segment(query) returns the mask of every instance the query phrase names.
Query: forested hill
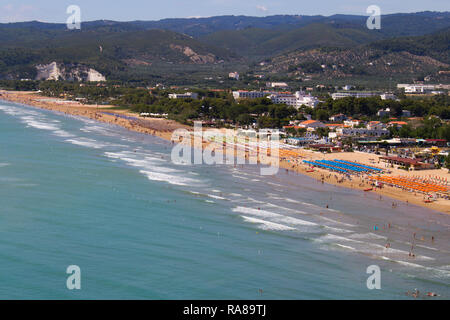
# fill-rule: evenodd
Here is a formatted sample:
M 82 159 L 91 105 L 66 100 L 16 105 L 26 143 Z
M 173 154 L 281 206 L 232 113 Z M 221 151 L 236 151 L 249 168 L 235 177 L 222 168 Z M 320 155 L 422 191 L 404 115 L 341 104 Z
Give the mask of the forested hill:
M 382 30 L 369 30 L 366 26 L 367 16 L 335 15 L 329 17 L 292 15 L 261 17 L 229 16 L 183 19 L 166 19 L 158 21 L 142 21 L 120 22 L 104 20 L 82 23 L 82 30 L 68 30 L 65 24 L 56 24 L 37 22 L 28 22 L 0 24 L 0 79 L 36 78 L 36 66 L 55 62 L 62 65 L 82 65 L 99 71 L 109 79 L 114 79 L 120 71 L 124 80 L 130 74 L 143 78 L 154 75 L 163 79 L 176 69 L 180 76 L 191 66 L 212 66 L 215 71 L 222 70 L 221 76 L 240 67 L 245 70 L 262 61 L 268 61 L 263 71 L 278 73 L 295 70 L 317 71 L 324 74 L 317 65 L 337 66 L 328 76 L 339 76 L 349 74 L 382 74 L 389 69 L 399 73 L 411 74 L 445 69 L 449 63 L 449 44 L 450 12 L 423 12 L 419 13 L 382 15 Z M 155 74 L 155 67 L 167 68 L 161 69 Z
M 120 70 L 138 66 L 150 66 L 156 63 L 177 64 L 217 64 L 228 61 L 239 60 L 238 56 L 225 49 L 213 47 L 196 40 L 189 36 L 166 30 L 143 30 L 137 29 L 129 30 L 129 26 L 113 25 L 83 29 L 79 31 L 71 31 L 64 29 L 37 29 L 30 27 L 16 29 L 12 28 L 0 29 L 0 41 L 3 45 L 0 49 L 0 74 L 16 77 L 33 78 L 36 64 L 47 64 L 54 61 L 59 63 L 72 64 L 83 64 L 96 69 L 106 75 L 110 75 Z
M 372 43 L 369 47 L 387 52 L 403 52 L 405 51 L 415 55 L 432 57 L 440 61 L 450 64 L 450 27 L 433 34 L 425 36 L 413 37 L 404 37 L 379 41 Z
M 104 20 L 92 21 L 83 23 L 83 28 L 97 28 L 101 26 L 121 25 L 122 29 L 126 27 L 146 30 L 153 29 L 169 30 L 195 37 L 203 36 L 224 30 L 237 31 L 252 28 L 270 30 L 268 29 L 291 30 L 314 23 L 328 24 L 356 28 L 364 27 L 367 19 L 367 15 L 349 15 L 338 14 L 329 16 L 316 15 L 312 16 L 302 15 L 278 15 L 263 17 L 241 16 L 222 16 L 194 18 L 164 19 L 157 21 L 141 21 L 119 22 Z M 382 15 L 382 29 L 377 31 L 386 38 L 404 36 L 422 35 L 435 32 L 450 26 L 450 12 L 419 12 L 417 13 L 403 13 Z M 28 22 L 0 24 L 0 29 L 9 28 L 28 28 L 52 30 L 65 28 L 65 24 L 53 24 L 34 21 Z
M 301 49 L 278 55 L 266 61 L 263 71 L 274 72 L 288 72 L 302 74 L 318 74 L 329 77 L 341 77 L 346 75 L 353 76 L 357 75 L 374 76 L 432 74 L 437 74 L 438 70 L 450 70 L 450 27 L 436 33 L 424 36 L 408 37 L 403 37 L 378 41 L 353 47 L 329 48 L 316 48 L 308 50 Z

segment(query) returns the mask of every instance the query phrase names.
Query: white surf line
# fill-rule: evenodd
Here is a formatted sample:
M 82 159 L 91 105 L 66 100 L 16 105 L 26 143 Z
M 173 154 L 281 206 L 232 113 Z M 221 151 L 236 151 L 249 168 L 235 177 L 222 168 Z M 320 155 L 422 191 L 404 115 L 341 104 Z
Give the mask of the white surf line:
M 169 175 L 164 173 L 155 172 L 143 170 L 138 171 L 145 175 L 150 180 L 155 181 L 166 182 L 170 184 L 184 186 L 186 186 L 193 183 L 191 179 L 183 177 L 173 175 Z
M 251 223 L 260 224 L 262 229 L 267 230 L 287 231 L 288 230 L 294 230 L 296 229 L 282 224 L 272 222 L 264 220 L 246 216 L 242 215 L 241 217 L 246 221 Z
M 245 214 L 249 214 L 255 216 L 268 218 L 272 218 L 275 222 L 280 223 L 286 223 L 295 225 L 308 226 L 319 226 L 315 223 L 311 222 L 292 217 L 264 210 L 260 210 L 256 209 L 239 206 L 232 209 L 233 212 L 237 212 Z
M 67 142 L 69 142 L 75 145 L 77 145 L 90 148 L 99 149 L 106 147 L 107 145 L 97 141 L 97 140 L 79 137 L 78 138 L 74 138 L 65 140 Z
M 207 194 L 207 196 L 215 199 L 222 200 L 229 200 L 225 198 L 220 196 L 215 195 Z

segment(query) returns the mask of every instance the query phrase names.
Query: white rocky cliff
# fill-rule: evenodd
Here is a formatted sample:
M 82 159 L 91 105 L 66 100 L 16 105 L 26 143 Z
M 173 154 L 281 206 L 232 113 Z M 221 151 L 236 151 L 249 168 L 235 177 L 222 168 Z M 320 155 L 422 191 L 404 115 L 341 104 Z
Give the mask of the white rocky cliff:
M 94 69 L 87 67 L 83 65 L 68 65 L 60 64 L 53 62 L 48 64 L 38 65 L 36 67 L 37 73 L 36 80 L 53 80 L 82 81 L 95 82 L 106 81 L 106 78 L 101 73 Z

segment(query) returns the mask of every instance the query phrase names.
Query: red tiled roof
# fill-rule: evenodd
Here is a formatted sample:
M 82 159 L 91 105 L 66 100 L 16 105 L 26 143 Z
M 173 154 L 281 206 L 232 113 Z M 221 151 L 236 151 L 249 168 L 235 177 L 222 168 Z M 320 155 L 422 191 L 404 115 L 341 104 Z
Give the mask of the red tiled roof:
M 393 124 L 406 125 L 407 123 L 408 122 L 400 121 L 393 121 L 389 122 L 389 124 Z
M 448 140 L 444 139 L 426 139 L 427 142 L 445 142 Z
M 314 120 L 305 120 L 307 121 L 303 121 L 301 124 L 301 125 L 305 125 L 315 123 L 320 121 Z

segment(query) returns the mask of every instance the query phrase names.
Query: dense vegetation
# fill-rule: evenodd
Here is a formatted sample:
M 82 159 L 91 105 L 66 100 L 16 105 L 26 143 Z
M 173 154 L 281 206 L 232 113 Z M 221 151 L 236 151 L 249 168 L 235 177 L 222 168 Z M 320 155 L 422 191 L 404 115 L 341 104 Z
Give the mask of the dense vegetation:
M 34 66 L 38 64 L 47 64 L 54 61 L 65 64 L 82 64 L 93 68 L 110 78 L 116 78 L 122 71 L 134 69 L 139 66 L 150 66 L 156 63 L 188 64 L 193 62 L 204 63 L 208 62 L 212 64 L 222 61 L 230 61 L 238 58 L 230 53 L 226 49 L 211 47 L 187 36 L 164 30 L 134 30 L 130 31 L 120 25 L 116 27 L 89 29 L 78 31 L 57 30 L 50 33 L 45 30 L 33 30 L 32 34 L 36 33 L 36 37 L 29 38 L 25 35 L 16 39 L 11 39 L 14 30 L 20 34 L 26 30 L 4 29 L 0 28 L 0 39 L 5 39 L 0 50 L 0 76 L 12 78 L 35 78 Z M 184 51 L 187 46 L 191 50 L 187 55 Z
M 127 82 L 162 82 L 179 85 L 190 84 L 213 84 L 220 87 L 226 80 L 229 71 L 263 73 L 266 79 L 295 82 L 302 78 L 294 72 L 318 74 L 325 79 L 335 79 L 343 76 L 356 78 L 382 76 L 380 81 L 386 81 L 386 71 L 392 70 L 396 79 L 405 78 L 411 79 L 420 75 L 435 74 L 446 67 L 442 63 L 449 63 L 449 37 L 450 13 L 423 12 L 412 14 L 386 15 L 382 17 L 384 27 L 380 30 L 368 30 L 365 26 L 366 16 L 335 15 L 330 17 L 316 16 L 277 16 L 261 17 L 229 16 L 194 19 L 167 19 L 159 21 L 144 21 L 126 22 L 98 21 L 82 23 L 82 31 L 67 31 L 65 24 L 50 24 L 35 22 L 0 24 L 0 79 L 36 78 L 35 65 L 53 62 L 72 65 L 82 64 L 97 70 L 109 79 Z M 319 50 L 322 56 L 315 51 L 316 61 L 307 56 L 309 50 Z M 404 56 L 403 51 L 420 57 L 411 62 L 411 56 Z M 257 68 L 261 61 L 267 62 L 267 68 Z M 236 83 L 242 86 L 250 84 L 244 80 Z M 323 64 L 328 65 L 324 72 L 319 66 Z M 385 64 L 389 61 L 393 62 L 387 70 Z M 199 73 L 190 66 L 200 67 Z M 437 31 L 434 35 L 419 36 Z M 400 36 L 409 36 L 405 38 L 391 39 Z M 337 65 L 336 70 L 332 69 L 331 65 Z M 371 67 L 367 65 L 376 60 Z
M 406 138 L 415 137 L 413 138 L 434 139 L 444 139 L 450 142 L 450 124 L 444 122 L 440 119 L 436 117 L 431 117 L 429 118 L 425 118 L 419 126 L 405 125 L 400 128 L 396 127 L 390 127 L 391 135 L 395 137 Z
M 431 36 L 409 37 L 400 38 L 378 41 L 370 44 L 370 47 L 388 52 L 400 52 L 405 51 L 415 55 L 423 56 L 427 55 L 445 63 L 450 63 L 450 27 Z
M 44 95 L 71 99 L 84 98 L 85 103 L 112 104 L 119 108 L 126 108 L 138 113 L 149 113 L 168 114 L 169 118 L 185 123 L 190 123 L 194 120 L 203 120 L 208 124 L 214 126 L 238 125 L 245 126 L 255 125 L 261 128 L 279 128 L 294 120 L 304 120 L 306 115 L 310 115 L 314 119 L 328 122 L 331 115 L 342 113 L 353 118 L 368 121 L 372 120 L 391 121 L 391 117 L 408 121 L 408 125 L 398 128 L 391 128 L 391 135 L 398 137 L 437 138 L 450 140 L 450 97 L 446 95 L 418 98 L 409 98 L 403 97 L 400 101 L 388 100 L 382 100 L 378 97 L 364 98 L 347 98 L 335 100 L 328 97 L 314 109 L 304 106 L 298 110 L 292 107 L 280 104 L 273 104 L 270 100 L 265 98 L 234 101 L 230 91 L 213 91 L 205 89 L 192 89 L 199 95 L 199 99 L 169 99 L 168 94 L 174 90 L 155 89 L 149 90 L 145 88 L 116 85 L 112 83 L 103 86 L 91 85 L 82 85 L 78 83 L 47 81 L 0 81 L 0 88 L 19 90 L 41 90 Z M 378 110 L 390 108 L 391 115 L 380 119 L 377 115 Z M 403 110 L 408 110 L 415 119 L 402 119 Z M 326 135 L 328 131 L 324 130 L 319 134 Z M 292 134 L 305 134 L 301 132 L 292 132 Z
M 334 100 L 329 98 L 324 102 L 319 104 L 316 109 L 304 108 L 305 112 L 311 114 L 314 119 L 327 121 L 333 115 L 341 113 L 356 119 L 374 120 L 378 119 L 377 112 L 381 109 L 389 108 L 391 117 L 401 118 L 403 110 L 409 110 L 413 117 L 424 117 L 434 115 L 444 119 L 450 119 L 450 97 L 447 95 L 439 95 L 424 99 L 404 98 L 399 101 L 389 100 L 382 100 L 378 97 L 364 98 L 356 98 L 350 97 Z

